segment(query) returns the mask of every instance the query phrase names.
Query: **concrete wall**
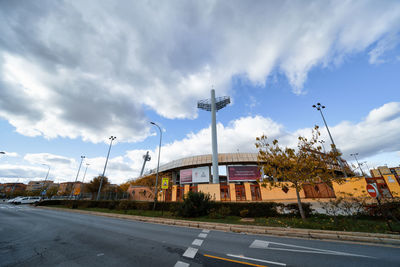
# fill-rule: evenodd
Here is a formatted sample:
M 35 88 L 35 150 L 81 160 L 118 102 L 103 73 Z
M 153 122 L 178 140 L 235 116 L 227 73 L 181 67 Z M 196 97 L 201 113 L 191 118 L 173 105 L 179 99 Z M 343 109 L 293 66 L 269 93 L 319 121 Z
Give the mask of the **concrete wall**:
M 252 201 L 252 197 L 251 193 L 250 184 L 248 183 L 244 183 L 246 197 L 246 201 Z
M 236 202 L 236 195 L 235 184 L 231 184 L 233 183 L 229 184 L 229 188 L 230 192 L 231 202 Z

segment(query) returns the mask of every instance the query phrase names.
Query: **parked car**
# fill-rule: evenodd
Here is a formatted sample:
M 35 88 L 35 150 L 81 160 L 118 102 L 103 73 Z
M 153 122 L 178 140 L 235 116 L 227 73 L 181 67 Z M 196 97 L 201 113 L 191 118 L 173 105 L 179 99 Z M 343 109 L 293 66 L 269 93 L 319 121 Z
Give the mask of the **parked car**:
M 20 204 L 30 204 L 39 203 L 37 202 L 41 201 L 41 197 L 37 196 L 33 196 L 29 197 L 25 197 L 20 200 Z
M 23 197 L 18 197 L 11 199 L 7 201 L 7 203 L 16 204 L 20 204 L 20 202 Z

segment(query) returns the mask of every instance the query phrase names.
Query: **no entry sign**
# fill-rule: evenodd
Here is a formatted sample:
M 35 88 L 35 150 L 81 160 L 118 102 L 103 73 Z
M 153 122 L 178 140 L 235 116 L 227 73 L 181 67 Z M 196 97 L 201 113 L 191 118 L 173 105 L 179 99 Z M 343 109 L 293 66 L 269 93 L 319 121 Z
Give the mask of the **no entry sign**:
M 379 197 L 379 192 L 376 185 L 374 184 L 367 184 L 366 188 L 368 193 L 369 193 L 370 196 L 374 198 Z

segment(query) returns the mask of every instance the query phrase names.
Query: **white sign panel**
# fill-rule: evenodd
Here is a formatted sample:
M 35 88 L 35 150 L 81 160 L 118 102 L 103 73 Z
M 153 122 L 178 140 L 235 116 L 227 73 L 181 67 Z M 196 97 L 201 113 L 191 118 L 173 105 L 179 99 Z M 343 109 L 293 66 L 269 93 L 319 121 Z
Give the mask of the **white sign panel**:
M 210 180 L 209 167 L 200 167 L 192 169 L 192 182 L 194 183 L 198 183 L 209 182 Z

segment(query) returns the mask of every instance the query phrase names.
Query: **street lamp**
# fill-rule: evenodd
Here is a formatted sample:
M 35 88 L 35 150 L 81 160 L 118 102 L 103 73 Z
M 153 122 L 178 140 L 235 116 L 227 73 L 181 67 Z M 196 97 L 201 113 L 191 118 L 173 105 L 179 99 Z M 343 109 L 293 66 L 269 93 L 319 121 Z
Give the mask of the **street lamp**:
M 85 156 L 81 156 L 81 160 L 80 163 L 76 177 L 74 184 L 73 183 L 70 196 L 70 200 L 71 199 L 74 191 L 75 184 L 78 178 L 79 174 L 82 164 L 83 160 L 84 160 Z
M 84 194 L 82 194 L 84 187 L 84 182 L 88 167 L 90 164 L 88 163 L 86 163 L 86 166 L 82 182 L 81 196 Z
M 365 175 L 363 171 L 359 162 L 358 161 L 357 157 L 355 157 L 359 154 L 357 153 L 354 153 L 350 154 L 350 156 L 354 156 L 354 157 L 356 161 L 363 176 L 365 177 Z
M 112 146 L 112 142 L 117 138 L 114 136 L 112 136 L 108 139 L 110 140 L 110 144 L 106 160 L 102 176 L 101 178 L 99 187 L 97 196 L 96 200 L 98 201 L 100 197 L 101 188 L 102 188 L 103 179 L 105 175 L 107 165 L 109 157 L 110 151 Z
M 321 112 L 320 113 L 322 117 L 327 130 L 333 146 L 332 148 L 334 152 L 338 154 L 336 146 L 334 142 L 328 126 L 326 122 L 325 118 L 322 111 L 325 107 L 319 103 L 316 103 L 318 104 L 311 106 Z M 345 170 L 343 162 L 341 160 L 340 156 L 338 155 L 337 158 L 339 164 L 342 169 L 343 172 L 345 177 L 347 178 L 347 174 Z
M 158 159 L 157 168 L 156 177 L 155 192 L 153 210 L 155 210 L 156 203 L 157 199 L 158 187 L 157 189 L 158 183 L 159 170 L 160 156 L 161 149 L 162 135 L 162 131 L 160 127 L 155 123 L 154 122 L 150 122 L 150 123 L 158 128 L 160 132 L 160 139 L 159 148 Z
M 48 167 L 48 170 L 43 184 L 42 187 L 41 195 L 45 194 L 44 193 L 44 190 L 46 190 L 46 188 L 44 188 L 48 177 L 49 173 L 51 167 L 50 166 L 46 164 L 41 164 Z

